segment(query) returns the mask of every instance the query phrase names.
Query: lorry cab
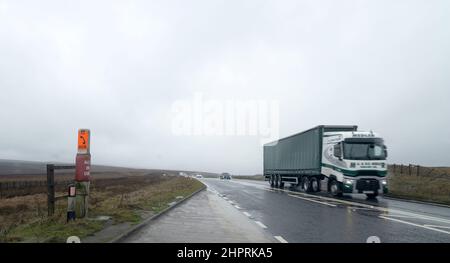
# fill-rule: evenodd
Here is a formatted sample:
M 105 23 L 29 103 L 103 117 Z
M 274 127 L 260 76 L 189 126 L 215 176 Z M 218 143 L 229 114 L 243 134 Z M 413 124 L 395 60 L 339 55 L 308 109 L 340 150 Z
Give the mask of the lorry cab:
M 324 132 L 323 139 L 322 173 L 329 191 L 334 195 L 340 195 L 344 193 L 363 193 L 370 197 L 374 197 L 381 193 L 386 193 L 388 189 L 386 180 L 387 168 L 386 160 L 387 156 L 387 149 L 382 138 L 378 134 L 371 132 L 354 131 L 350 132 Z M 335 181 L 330 183 L 330 180 Z

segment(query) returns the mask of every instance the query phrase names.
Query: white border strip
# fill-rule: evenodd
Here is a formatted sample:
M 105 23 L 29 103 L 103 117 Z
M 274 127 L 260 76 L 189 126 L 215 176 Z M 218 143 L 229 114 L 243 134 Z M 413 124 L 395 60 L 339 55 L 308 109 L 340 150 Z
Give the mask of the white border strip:
M 255 223 L 259 225 L 261 228 L 266 229 L 267 229 L 267 226 L 266 226 L 262 223 L 259 221 L 255 221 Z

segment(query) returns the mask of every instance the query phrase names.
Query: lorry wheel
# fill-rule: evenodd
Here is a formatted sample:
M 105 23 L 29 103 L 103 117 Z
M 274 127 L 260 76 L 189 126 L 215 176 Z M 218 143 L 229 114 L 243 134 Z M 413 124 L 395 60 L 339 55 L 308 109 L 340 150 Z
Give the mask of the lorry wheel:
M 280 181 L 279 186 L 280 188 L 284 188 L 284 181 L 283 183 L 280 176 Z
M 341 187 L 339 182 L 335 180 L 332 180 L 330 184 L 330 190 L 332 195 L 336 197 L 341 197 L 342 195 L 342 187 Z
M 275 175 L 275 188 L 278 188 L 279 186 L 279 176 L 277 175 Z
M 377 197 L 378 196 L 378 192 L 376 192 L 372 194 L 366 194 L 368 200 L 369 199 L 373 199 Z
M 302 187 L 304 192 L 310 192 L 311 190 L 310 180 L 306 177 L 305 176 L 302 180 Z
M 271 175 L 269 179 L 270 186 L 273 187 L 275 186 L 274 181 L 274 175 Z
M 310 183 L 311 191 L 314 192 L 319 192 L 320 190 L 320 182 L 316 177 L 312 177 L 311 179 L 310 177 Z
M 282 182 L 282 180 L 281 175 L 279 175 L 277 176 L 278 180 L 277 178 L 278 183 L 277 186 L 279 188 L 283 188 L 284 186 L 284 182 Z

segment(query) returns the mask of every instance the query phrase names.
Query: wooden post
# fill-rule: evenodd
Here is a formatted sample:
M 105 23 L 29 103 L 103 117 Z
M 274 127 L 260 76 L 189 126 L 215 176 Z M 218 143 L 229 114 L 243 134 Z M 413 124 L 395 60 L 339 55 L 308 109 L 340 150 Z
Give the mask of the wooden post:
M 48 205 L 48 216 L 52 216 L 54 214 L 55 208 L 55 194 L 54 175 L 54 165 L 52 164 L 47 164 L 47 185 Z
M 409 176 L 411 176 L 411 172 L 412 166 L 410 163 L 408 167 L 409 172 Z
M 419 176 L 420 172 L 419 173 L 420 169 L 420 165 L 417 165 L 416 173 L 417 171 L 416 175 Z
M 403 164 L 401 164 L 400 169 L 400 174 L 403 174 Z

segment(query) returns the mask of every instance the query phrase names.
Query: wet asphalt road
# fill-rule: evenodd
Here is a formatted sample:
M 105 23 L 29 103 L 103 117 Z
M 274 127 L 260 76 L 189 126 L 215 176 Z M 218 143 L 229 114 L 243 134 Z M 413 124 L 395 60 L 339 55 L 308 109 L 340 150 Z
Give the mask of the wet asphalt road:
M 450 242 L 450 208 L 426 204 L 420 204 L 411 202 L 387 199 L 380 197 L 375 200 L 366 200 L 364 196 L 347 197 L 336 199 L 324 194 L 315 195 L 292 191 L 287 188 L 280 190 L 270 188 L 267 182 L 244 180 L 230 180 L 206 179 L 201 179 L 209 187 L 234 204 L 252 220 L 259 222 L 265 226 L 264 230 L 272 236 L 281 237 L 283 241 L 292 242 L 366 242 L 368 237 L 376 236 L 383 242 Z
M 200 180 L 209 188 L 184 203 L 176 207 L 124 241 L 125 242 L 177 242 L 182 243 L 215 242 L 231 243 L 242 242 L 288 242 L 292 243 L 311 242 L 351 242 L 355 243 L 366 242 L 369 237 L 376 236 L 382 242 L 412 242 L 416 243 L 427 242 L 450 242 L 450 207 L 388 199 L 380 197 L 375 200 L 366 200 L 364 195 L 357 195 L 337 199 L 325 194 L 310 194 L 294 191 L 288 188 L 280 189 L 271 189 L 267 182 L 248 180 L 224 180 L 204 178 Z

